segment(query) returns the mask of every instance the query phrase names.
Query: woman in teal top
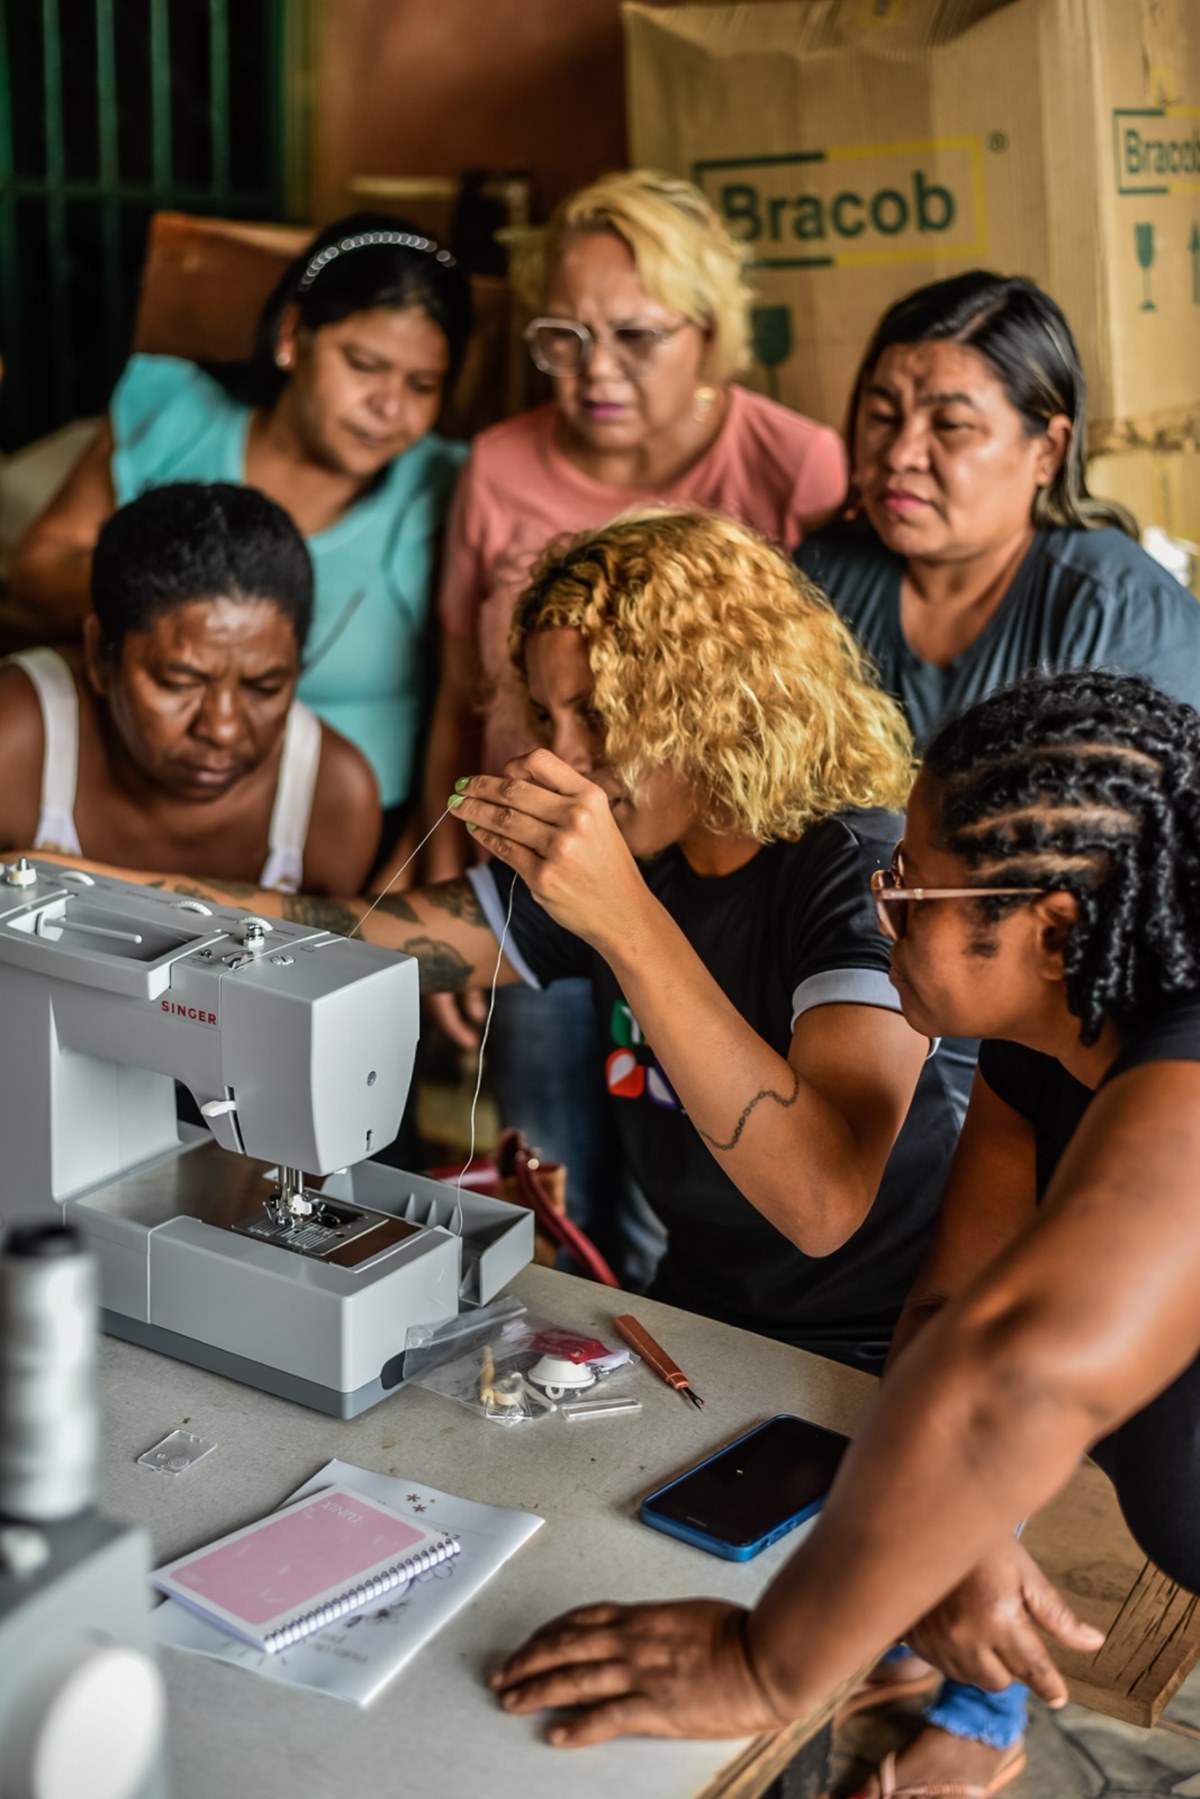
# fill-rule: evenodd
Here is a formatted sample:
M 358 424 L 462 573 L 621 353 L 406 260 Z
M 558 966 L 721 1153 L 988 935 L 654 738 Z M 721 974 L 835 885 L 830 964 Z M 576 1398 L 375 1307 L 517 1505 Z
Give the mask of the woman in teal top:
M 328 228 L 290 265 L 261 315 L 255 352 L 246 364 L 208 369 L 173 357 L 135 355 L 118 381 L 104 429 L 16 552 L 12 595 L 36 614 L 44 635 L 73 635 L 84 613 L 95 535 L 112 511 L 149 487 L 185 480 L 245 482 L 285 505 L 307 539 L 317 576 L 315 613 L 299 693 L 315 712 L 358 745 L 374 767 L 386 813 L 385 838 L 398 832 L 413 787 L 428 680 L 426 637 L 436 542 L 465 448 L 436 436 L 433 428 L 471 330 L 469 284 L 450 253 L 402 221 L 380 215 L 355 215 Z

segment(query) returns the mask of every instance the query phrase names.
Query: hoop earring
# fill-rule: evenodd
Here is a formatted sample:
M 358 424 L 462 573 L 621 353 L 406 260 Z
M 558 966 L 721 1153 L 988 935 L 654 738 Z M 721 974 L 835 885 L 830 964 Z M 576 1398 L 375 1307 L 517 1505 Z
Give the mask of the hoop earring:
M 695 422 L 702 423 L 708 418 L 718 397 L 718 389 L 710 385 L 704 385 L 697 388 L 694 395 L 693 418 Z

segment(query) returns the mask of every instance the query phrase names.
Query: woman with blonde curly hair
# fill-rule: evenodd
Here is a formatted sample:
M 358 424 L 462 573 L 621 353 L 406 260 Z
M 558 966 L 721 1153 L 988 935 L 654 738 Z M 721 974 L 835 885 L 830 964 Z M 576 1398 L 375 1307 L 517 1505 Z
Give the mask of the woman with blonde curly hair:
M 449 883 L 387 897 L 362 920 L 366 938 L 419 957 L 426 989 L 461 991 L 490 983 L 502 937 L 501 982 L 543 987 L 569 977 L 586 979 L 603 1040 L 610 1134 L 668 1233 L 655 1296 L 846 1361 L 877 1368 L 919 1259 L 957 1134 L 939 1059 L 901 1017 L 869 891 L 870 872 L 887 864 L 911 775 L 911 740 L 898 707 L 875 687 L 850 634 L 818 591 L 749 529 L 707 514 L 639 513 L 550 549 L 520 600 L 512 629 L 512 654 L 547 746 L 509 763 L 505 776 L 461 779 L 449 805 L 493 861 Z M 331 929 L 353 930 L 367 903 L 262 896 L 267 906 Z
M 532 743 L 505 652 L 513 605 L 537 556 L 556 535 L 600 526 L 630 506 L 656 501 L 701 506 L 741 520 L 789 550 L 842 502 L 846 486 L 845 454 L 837 433 L 731 381 L 749 361 L 750 292 L 743 273 L 744 252 L 696 186 L 675 176 L 636 169 L 604 176 L 565 200 L 519 272 L 535 316 L 526 334 L 532 359 L 552 384 L 552 401 L 485 431 L 473 444 L 450 517 L 441 599 L 441 679 L 426 763 L 426 811 L 430 823 L 454 779 L 470 768 L 495 773 Z M 565 984 L 533 1013 L 523 992 L 504 996 L 495 1021 L 496 1041 L 526 1054 L 506 1056 L 498 1094 L 505 1117 L 569 1167 L 572 1210 L 594 1226 L 588 1194 L 609 1192 L 599 1094 L 589 1095 L 584 1069 L 594 1061 L 588 994 Z M 462 871 L 468 846 L 433 840 L 427 874 L 436 879 Z M 458 1040 L 471 1040 L 449 1002 L 438 1014 Z

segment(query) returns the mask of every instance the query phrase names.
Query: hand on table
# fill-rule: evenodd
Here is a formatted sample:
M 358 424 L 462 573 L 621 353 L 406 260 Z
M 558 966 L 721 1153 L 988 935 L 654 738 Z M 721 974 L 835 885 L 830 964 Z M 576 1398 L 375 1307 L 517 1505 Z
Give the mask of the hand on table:
M 551 1726 L 546 1739 L 557 1747 L 581 1747 L 628 1735 L 707 1739 L 733 1738 L 777 1730 L 785 1721 L 773 1713 L 757 1683 L 746 1656 L 743 1632 L 744 1608 L 713 1600 L 630 1605 L 600 1604 L 578 1608 L 542 1626 L 489 1682 L 505 1709 L 521 1714 L 547 1709 L 571 1709 L 574 1715 Z
M 608 794 L 548 750 L 539 749 L 508 763 L 504 777 L 474 776 L 449 801 L 455 817 L 471 826 L 475 842 L 516 871 L 555 922 L 600 950 L 618 918 L 627 923 L 630 910 L 646 899 L 647 889 L 616 822 Z
M 1103 1644 L 1105 1633 L 1080 1621 L 1024 1548 L 1014 1538 L 983 1560 L 962 1583 L 905 1635 L 906 1644 L 952 1679 L 989 1690 L 1000 1690 L 1015 1680 L 1024 1683 L 1047 1704 L 1055 1708 L 1068 1702 L 1068 1688 L 1039 1633 L 1043 1632 L 1067 1647 L 1094 1652 Z

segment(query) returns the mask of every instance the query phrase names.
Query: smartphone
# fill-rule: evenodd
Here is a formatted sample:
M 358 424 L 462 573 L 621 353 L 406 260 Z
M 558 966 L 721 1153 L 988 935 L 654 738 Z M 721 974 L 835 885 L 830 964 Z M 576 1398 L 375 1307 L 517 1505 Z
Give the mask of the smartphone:
M 725 1559 L 741 1561 L 750 1559 L 820 1510 L 850 1440 L 845 1436 L 791 1415 L 775 1416 L 643 1499 L 638 1512 L 642 1522 Z

